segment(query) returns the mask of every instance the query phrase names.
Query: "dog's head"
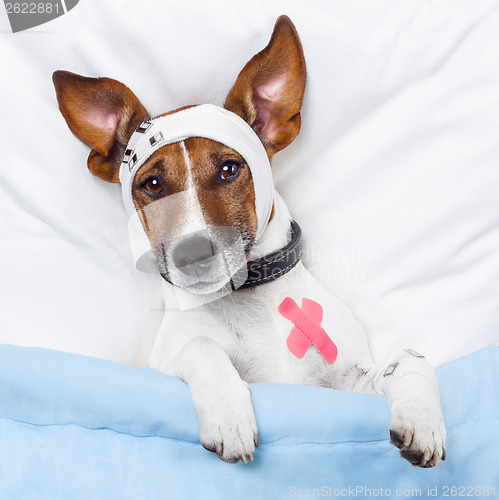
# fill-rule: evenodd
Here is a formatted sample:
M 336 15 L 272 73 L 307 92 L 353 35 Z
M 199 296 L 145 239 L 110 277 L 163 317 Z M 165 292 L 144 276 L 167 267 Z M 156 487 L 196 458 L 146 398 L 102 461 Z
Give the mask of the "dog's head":
M 189 137 L 184 140 L 166 145 L 154 151 L 136 172 L 131 189 L 132 198 L 162 274 L 167 274 L 172 283 L 198 293 L 210 293 L 227 285 L 227 259 L 219 258 L 220 250 L 230 248 L 238 238 L 244 256 L 255 243 L 259 223 L 255 200 L 255 187 L 251 170 L 239 152 L 215 140 L 199 137 Z M 241 71 L 223 106 L 244 120 L 258 136 L 269 159 L 292 142 L 300 130 L 300 116 L 306 76 L 303 52 L 296 30 L 289 18 L 282 16 L 277 21 L 270 41 L 266 48 L 254 56 Z M 56 71 L 53 76 L 59 107 L 71 131 L 92 150 L 88 159 L 88 167 L 93 174 L 109 182 L 120 182 L 120 168 L 126 148 L 135 130 L 150 116 L 133 92 L 121 82 L 107 78 L 88 78 L 64 71 Z M 160 116 L 180 112 L 176 110 Z

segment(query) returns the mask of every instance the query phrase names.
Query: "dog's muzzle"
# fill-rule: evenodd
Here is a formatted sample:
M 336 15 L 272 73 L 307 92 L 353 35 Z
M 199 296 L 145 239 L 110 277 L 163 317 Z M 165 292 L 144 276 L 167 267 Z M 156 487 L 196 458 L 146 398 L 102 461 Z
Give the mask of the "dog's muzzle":
M 159 272 L 166 281 L 176 287 L 185 289 L 197 294 L 209 294 L 215 292 L 230 292 L 241 284 L 240 280 L 232 280 L 233 276 L 246 278 L 246 242 L 244 236 L 236 227 L 215 226 L 205 220 L 201 206 L 194 188 L 161 198 L 147 205 L 136 214 L 141 220 L 130 218 L 130 233 L 132 245 L 137 243 L 139 251 L 138 268 L 144 271 Z M 142 226 L 148 227 L 147 248 L 144 241 Z
M 188 276 L 201 276 L 207 274 L 215 263 L 217 253 L 214 242 L 211 240 L 207 231 L 203 230 L 186 236 L 176 243 L 172 251 L 172 255 L 173 265 L 183 273 Z

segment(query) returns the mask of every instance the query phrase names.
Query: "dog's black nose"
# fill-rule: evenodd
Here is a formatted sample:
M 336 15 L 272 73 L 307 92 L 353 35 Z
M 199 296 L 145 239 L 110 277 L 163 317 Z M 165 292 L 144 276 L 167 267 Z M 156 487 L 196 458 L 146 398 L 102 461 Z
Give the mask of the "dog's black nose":
M 186 274 L 191 274 L 190 269 L 195 268 L 199 271 L 208 271 L 215 259 L 216 251 L 215 246 L 205 230 L 196 233 L 186 236 L 175 245 L 172 252 L 172 257 L 174 265 Z

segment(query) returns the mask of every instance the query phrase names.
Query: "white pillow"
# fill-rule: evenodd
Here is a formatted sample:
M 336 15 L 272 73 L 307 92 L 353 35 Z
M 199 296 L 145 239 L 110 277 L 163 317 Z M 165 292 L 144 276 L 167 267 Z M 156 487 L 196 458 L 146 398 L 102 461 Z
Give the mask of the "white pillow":
M 308 71 L 308 83 L 302 117 L 302 131 L 297 140 L 274 159 L 276 185 L 302 227 L 306 245 L 305 263 L 329 288 L 350 306 L 366 329 L 376 361 L 397 346 L 410 346 L 424 353 L 437 366 L 499 341 L 499 58 L 499 8 L 493 0 L 438 2 L 384 0 L 339 2 L 278 0 L 271 2 L 191 1 L 151 0 L 146 3 L 111 0 L 81 0 L 75 8 L 57 20 L 25 32 L 10 34 L 6 15 L 0 11 L 1 116 L 0 211 L 1 342 L 54 348 L 144 366 L 162 314 L 160 294 L 152 276 L 133 269 L 127 238 L 127 223 L 118 188 L 93 177 L 86 168 L 88 149 L 71 134 L 57 108 L 51 77 L 54 70 L 64 69 L 88 76 L 109 76 L 129 85 L 153 116 L 182 105 L 208 102 L 221 104 L 243 65 L 267 44 L 276 18 L 286 12 L 296 25 L 304 47 Z

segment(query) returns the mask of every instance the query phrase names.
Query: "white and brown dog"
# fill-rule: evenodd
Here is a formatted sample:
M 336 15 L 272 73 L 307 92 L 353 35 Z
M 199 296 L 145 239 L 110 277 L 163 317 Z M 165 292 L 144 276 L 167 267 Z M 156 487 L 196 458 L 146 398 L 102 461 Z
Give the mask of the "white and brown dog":
M 253 460 L 254 449 L 258 444 L 257 429 L 248 382 L 264 382 L 308 384 L 352 391 L 385 393 L 392 412 L 390 438 L 412 464 L 424 467 L 436 466 L 445 456 L 445 432 L 435 375 L 424 358 L 410 349 L 388 357 L 384 363 L 374 366 L 365 333 L 348 308 L 315 281 L 300 262 L 300 231 L 279 195 L 272 189 L 269 159 L 292 142 L 300 130 L 300 114 L 306 79 L 305 62 L 299 38 L 291 21 L 284 15 L 277 20 L 269 45 L 246 64 L 226 99 L 224 109 L 209 105 L 182 108 L 152 119 L 137 98 L 123 83 L 107 78 L 88 78 L 58 70 L 53 77 L 60 109 L 72 132 L 92 150 L 87 161 L 91 173 L 109 182 L 122 182 L 125 204 L 139 223 L 166 287 L 181 290 L 188 296 L 204 298 L 195 308 L 168 316 L 158 333 L 150 365 L 188 383 L 200 423 L 200 442 L 226 462 Z

